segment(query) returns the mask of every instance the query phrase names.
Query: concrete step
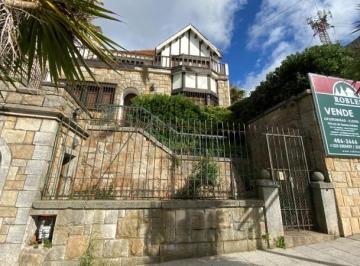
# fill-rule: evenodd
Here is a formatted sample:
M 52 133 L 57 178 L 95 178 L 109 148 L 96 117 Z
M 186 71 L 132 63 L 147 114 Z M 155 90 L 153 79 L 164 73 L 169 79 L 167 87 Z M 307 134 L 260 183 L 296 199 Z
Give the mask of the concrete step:
M 285 231 L 285 242 L 286 248 L 290 248 L 298 246 L 314 244 L 322 242 L 327 241 L 333 240 L 337 238 L 336 236 L 332 235 L 325 234 L 312 231 L 300 230 L 288 230 L 290 231 Z

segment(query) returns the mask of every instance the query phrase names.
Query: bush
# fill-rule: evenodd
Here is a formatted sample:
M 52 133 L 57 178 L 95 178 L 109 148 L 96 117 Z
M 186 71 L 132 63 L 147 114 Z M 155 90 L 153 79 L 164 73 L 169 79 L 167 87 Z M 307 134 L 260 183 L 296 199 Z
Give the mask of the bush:
M 191 100 L 179 95 L 173 96 L 157 94 L 153 94 L 151 95 L 143 95 L 135 97 L 132 101 L 132 105 L 136 107 L 142 107 L 146 109 L 166 122 L 171 121 L 175 121 L 175 118 L 179 119 L 190 120 L 203 121 L 206 119 L 206 115 L 202 111 L 200 107 Z

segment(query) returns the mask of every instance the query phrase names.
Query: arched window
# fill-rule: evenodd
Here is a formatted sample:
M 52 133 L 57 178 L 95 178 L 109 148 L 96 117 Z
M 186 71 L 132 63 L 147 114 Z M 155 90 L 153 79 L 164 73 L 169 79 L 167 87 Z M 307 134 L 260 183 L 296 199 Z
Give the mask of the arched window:
M 139 95 L 139 93 L 137 89 L 133 88 L 126 88 L 123 93 L 122 102 L 121 104 L 125 106 L 130 106 L 131 104 L 131 100 L 135 97 Z

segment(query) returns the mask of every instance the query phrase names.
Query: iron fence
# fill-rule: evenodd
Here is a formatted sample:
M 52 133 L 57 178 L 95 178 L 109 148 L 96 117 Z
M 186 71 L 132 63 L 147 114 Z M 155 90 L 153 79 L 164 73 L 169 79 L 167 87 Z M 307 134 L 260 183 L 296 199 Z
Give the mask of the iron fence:
M 47 176 L 43 195 L 43 199 L 133 199 L 156 198 L 164 199 L 171 198 L 234 198 L 246 195 L 251 191 L 254 172 L 254 167 L 250 158 L 247 136 L 250 132 L 244 125 L 227 124 L 211 121 L 180 120 L 175 118 L 170 121 L 164 121 L 142 108 L 121 106 L 100 106 L 92 112 L 93 118 L 89 120 L 76 122 L 87 126 L 82 134 L 70 126 L 69 121 L 63 121 L 59 129 L 51 163 Z

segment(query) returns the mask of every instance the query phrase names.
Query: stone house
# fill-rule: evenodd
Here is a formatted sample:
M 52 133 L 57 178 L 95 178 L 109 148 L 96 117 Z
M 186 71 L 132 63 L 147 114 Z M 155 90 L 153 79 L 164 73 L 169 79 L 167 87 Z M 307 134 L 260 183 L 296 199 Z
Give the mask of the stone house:
M 93 83 L 89 75 L 87 81 L 74 88 L 65 83 L 55 88 L 47 78 L 38 86 L 1 87 L 2 100 L 0 107 L 0 265 L 79 265 L 80 261 L 89 260 L 96 265 L 137 265 L 181 258 L 211 255 L 273 247 L 284 235 L 284 229 L 317 229 L 332 236 L 339 234 L 336 216 L 325 215 L 334 212 L 335 206 L 333 191 L 327 187 L 321 191 L 315 212 L 325 224 L 316 224 L 316 220 L 303 222 L 298 219 L 289 224 L 282 220 L 284 209 L 280 204 L 278 184 L 264 172 L 272 158 L 265 146 L 270 137 L 283 143 L 273 148 L 280 150 L 287 145 L 291 145 L 293 168 L 307 178 L 309 174 L 300 146 L 303 137 L 291 131 L 281 134 L 238 125 L 227 125 L 193 121 L 189 123 L 165 123 L 144 109 L 131 107 L 131 99 L 137 95 L 157 93 L 172 95 L 181 94 L 203 105 L 230 106 L 228 66 L 221 63 L 221 53 L 191 24 L 152 50 L 134 51 L 113 51 L 118 63 L 116 71 L 110 69 L 87 51 L 83 51 L 87 62 L 94 72 L 98 83 Z M 311 201 L 301 211 L 310 212 Z M 316 236 L 303 241 L 322 238 Z
M 82 52 L 88 64 L 93 71 L 97 80 L 104 87 L 100 88 L 93 83 L 91 78 L 87 75 L 88 83 L 75 92 L 88 109 L 93 109 L 95 105 L 102 104 L 129 105 L 135 95 L 157 93 L 169 95 L 183 95 L 192 99 L 199 104 L 221 106 L 226 107 L 230 105 L 229 79 L 228 65 L 221 62 L 222 56 L 220 51 L 193 26 L 189 25 L 160 44 L 155 49 L 131 51 L 113 51 L 118 63 L 118 74 L 102 63 L 92 54 L 87 51 Z
M 157 93 L 172 95 L 182 94 L 204 105 L 230 106 L 228 72 L 227 65 L 221 63 L 221 53 L 191 24 L 152 50 L 127 52 L 114 51 L 118 65 L 117 73 L 104 65 L 86 50 L 84 55 L 99 83 L 93 83 L 88 75 L 87 82 L 73 89 L 66 85 L 56 87 L 46 78 L 39 86 L 32 84 L 26 87 L 20 85 L 16 88 L 1 85 L 2 100 L 0 110 L 0 265 L 76 265 L 90 252 L 96 263 L 110 265 L 123 263 L 138 264 L 178 258 L 245 250 L 252 250 L 261 245 L 261 236 L 265 229 L 262 200 L 228 200 L 245 189 L 239 175 L 234 173 L 232 159 L 226 154 L 224 133 L 230 138 L 230 131 L 222 131 L 221 137 L 218 128 L 209 125 L 204 134 L 201 130 L 205 125 L 194 124 L 186 135 L 152 117 L 148 126 L 129 120 L 125 124 L 119 123 L 117 115 L 103 123 L 103 116 L 97 119 L 95 110 L 98 105 L 129 105 L 135 95 Z M 195 165 L 200 162 L 215 167 L 219 178 L 215 188 L 196 182 L 202 186 L 201 198 L 217 198 L 200 201 L 186 201 L 177 199 L 192 188 L 189 182 Z M 204 162 L 200 152 L 207 152 L 210 143 L 214 154 Z M 147 113 L 134 120 L 148 123 L 149 117 Z M 185 150 L 184 145 L 177 145 L 180 140 L 193 148 Z M 140 115 L 138 111 L 126 115 L 127 119 L 135 114 Z M 210 128 L 213 135 L 208 137 Z

